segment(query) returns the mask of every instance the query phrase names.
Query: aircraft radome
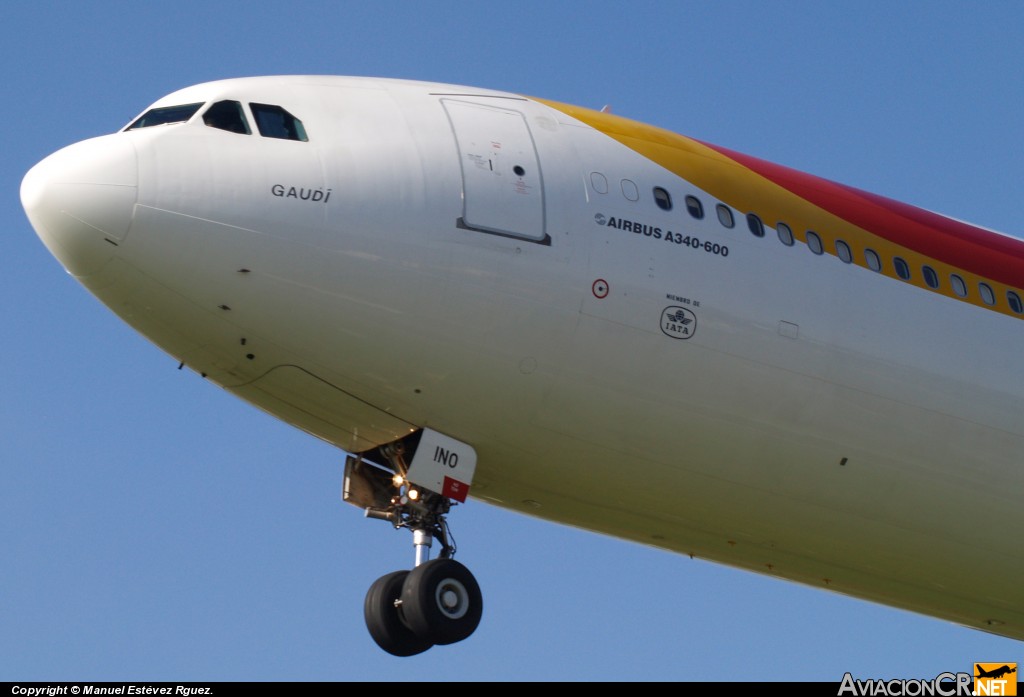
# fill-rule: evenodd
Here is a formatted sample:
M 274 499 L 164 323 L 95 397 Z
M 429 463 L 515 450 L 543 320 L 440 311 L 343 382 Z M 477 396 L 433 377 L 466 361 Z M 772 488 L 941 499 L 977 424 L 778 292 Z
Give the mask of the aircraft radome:
M 482 617 L 482 594 L 470 571 L 452 558 L 447 519 L 451 504 L 472 497 L 549 519 L 1024 639 L 1024 553 L 1011 534 L 1023 528 L 1024 377 L 1018 350 L 1024 325 L 1024 243 L 1014 238 L 607 113 L 487 89 L 383 79 L 295 76 L 227 80 L 192 86 L 162 98 L 120 131 L 66 147 L 33 167 L 22 183 L 22 202 L 38 235 L 67 270 L 114 312 L 177 360 L 235 395 L 346 452 L 345 498 L 373 517 L 412 531 L 417 565 L 374 582 L 363 606 L 370 634 L 390 654 L 409 655 L 469 637 Z

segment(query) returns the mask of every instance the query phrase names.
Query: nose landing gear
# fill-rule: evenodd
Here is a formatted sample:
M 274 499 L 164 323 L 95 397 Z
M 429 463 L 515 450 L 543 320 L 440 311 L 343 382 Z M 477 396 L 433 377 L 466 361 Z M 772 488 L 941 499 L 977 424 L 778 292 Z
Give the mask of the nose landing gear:
M 344 500 L 364 508 L 367 517 L 390 521 L 396 527 L 412 530 L 416 556 L 416 566 L 410 571 L 397 571 L 384 575 L 371 585 L 364 602 L 364 618 L 371 637 L 386 652 L 401 657 L 419 654 L 436 645 L 452 644 L 468 638 L 480 623 L 483 607 L 482 594 L 476 579 L 466 567 L 453 559 L 455 548 L 445 517 L 453 503 L 447 496 L 415 486 L 409 479 L 404 457 L 405 449 L 410 444 L 401 441 L 377 448 L 374 453 L 391 467 L 387 468 L 351 455 L 346 463 Z M 430 561 L 430 550 L 435 537 L 442 544 L 439 558 Z M 418 443 L 414 440 L 411 445 L 414 449 Z
M 481 590 L 475 578 L 465 566 L 451 558 L 455 548 L 449 544 L 450 535 L 443 515 L 433 515 L 434 529 L 429 531 L 422 527 L 413 528 L 417 565 L 410 571 L 396 571 L 381 577 L 370 587 L 364 602 L 364 617 L 370 635 L 383 650 L 397 656 L 409 656 L 421 653 L 435 645 L 447 645 L 466 639 L 475 631 L 481 619 L 483 606 Z M 429 552 L 435 533 L 442 542 L 441 558 L 429 560 Z M 403 520 L 400 513 L 396 527 L 421 526 L 425 522 L 421 516 Z M 450 504 L 445 499 L 444 510 Z

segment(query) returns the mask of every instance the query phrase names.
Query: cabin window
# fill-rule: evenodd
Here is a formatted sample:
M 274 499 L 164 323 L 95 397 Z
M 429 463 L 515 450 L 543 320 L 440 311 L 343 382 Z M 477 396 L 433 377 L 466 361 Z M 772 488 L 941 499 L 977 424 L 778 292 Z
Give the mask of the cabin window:
M 309 141 L 302 122 L 280 106 L 254 103 L 249 103 L 258 129 L 261 135 L 265 137 L 299 141 Z
M 995 297 L 992 289 L 987 283 L 979 283 L 979 293 L 984 303 L 988 305 L 995 305 Z
M 928 287 L 934 289 L 939 288 L 939 279 L 937 273 L 929 266 L 925 265 L 922 269 L 925 282 Z
M 765 233 L 763 222 L 761 220 L 756 214 L 748 213 L 746 217 L 749 230 L 757 237 L 764 237 Z
M 963 279 L 959 276 L 955 274 L 951 274 L 950 281 L 951 279 L 951 285 L 954 292 L 958 297 L 966 297 L 967 293 L 967 288 Z
M 717 204 L 716 209 L 718 220 L 723 226 L 730 229 L 734 227 L 735 223 L 732 211 L 731 209 L 723 204 Z
M 1007 299 L 1012 311 L 1018 314 L 1024 313 L 1024 306 L 1022 306 L 1021 300 L 1017 293 L 1013 291 L 1007 291 Z
M 621 182 L 621 189 L 624 196 L 628 201 L 639 201 L 639 191 L 636 184 L 632 181 L 624 178 Z
M 848 264 L 852 262 L 852 253 L 848 244 L 841 240 L 837 240 L 835 244 L 837 255 L 841 261 Z
M 659 208 L 665 211 L 670 211 L 673 206 L 670 194 L 667 190 L 661 187 L 654 187 L 653 192 L 655 202 Z
M 213 104 L 203 115 L 203 120 L 206 125 L 218 129 L 240 134 L 252 134 L 249 127 L 240 103 L 232 100 L 225 100 Z
M 911 276 L 910 268 L 906 261 L 899 257 L 894 257 L 894 267 L 898 277 L 903 280 L 910 280 Z
M 785 246 L 793 246 L 795 241 L 793 233 L 790 227 L 786 223 L 779 222 L 776 226 L 778 238 Z
M 149 110 L 130 125 L 126 130 L 133 130 L 148 127 L 169 124 L 187 122 L 199 109 L 203 102 L 191 104 L 156 108 Z
M 599 172 L 592 172 L 590 176 L 591 185 L 595 192 L 601 194 L 608 194 L 608 182 L 605 176 Z
M 702 219 L 704 216 L 703 206 L 700 200 L 690 194 L 684 199 L 689 213 L 694 219 Z
M 807 245 L 811 252 L 817 255 L 823 254 L 824 250 L 822 241 L 819 235 L 812 231 L 807 231 L 806 235 Z
M 873 250 L 869 249 L 865 249 L 865 260 L 869 269 L 876 272 L 881 272 L 882 268 L 881 260 L 878 254 Z

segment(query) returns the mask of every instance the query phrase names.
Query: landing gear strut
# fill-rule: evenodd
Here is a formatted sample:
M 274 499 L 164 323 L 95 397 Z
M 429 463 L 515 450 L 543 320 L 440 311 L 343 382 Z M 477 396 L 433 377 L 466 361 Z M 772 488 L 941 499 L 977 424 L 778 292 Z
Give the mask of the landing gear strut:
M 412 530 L 415 550 L 415 567 L 410 571 L 397 571 L 384 575 L 371 585 L 364 602 L 364 616 L 370 635 L 383 650 L 395 656 L 409 656 L 421 653 L 436 645 L 452 644 L 467 638 L 476 630 L 482 615 L 482 595 L 477 581 L 467 568 L 453 559 L 455 548 L 445 517 L 454 503 L 446 496 L 412 484 L 407 478 L 409 469 L 405 461 L 406 447 L 416 448 L 418 438 L 389 444 L 371 451 L 378 461 L 387 462 L 388 466 L 378 465 L 359 456 L 350 456 L 346 464 L 344 500 L 364 508 L 367 517 L 390 521 L 396 528 Z M 430 551 L 435 538 L 442 544 L 439 558 L 430 560 Z

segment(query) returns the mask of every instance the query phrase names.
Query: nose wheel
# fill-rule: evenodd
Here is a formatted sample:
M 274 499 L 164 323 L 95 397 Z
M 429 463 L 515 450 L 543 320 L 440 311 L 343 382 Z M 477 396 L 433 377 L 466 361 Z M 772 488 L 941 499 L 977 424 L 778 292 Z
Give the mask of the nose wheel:
M 369 633 L 376 643 L 385 651 L 395 656 L 404 657 L 419 654 L 432 647 L 433 642 L 414 633 L 405 623 L 401 606 L 402 585 L 410 573 L 404 570 L 393 572 L 381 577 L 371 585 L 364 602 L 364 616 Z
M 452 559 L 437 559 L 420 565 L 411 571 L 404 581 L 402 589 L 402 609 L 405 623 L 417 636 L 430 638 L 434 644 L 442 645 L 452 644 L 467 638 L 476 630 L 482 615 L 482 594 L 475 578 L 465 566 Z
M 434 645 L 448 645 L 468 638 L 478 626 L 482 615 L 482 593 L 474 577 L 467 568 L 455 560 L 443 558 L 425 562 L 411 571 L 396 571 L 381 577 L 369 588 L 364 605 L 364 615 L 369 632 L 377 645 L 392 655 L 405 657 L 422 653 Z

